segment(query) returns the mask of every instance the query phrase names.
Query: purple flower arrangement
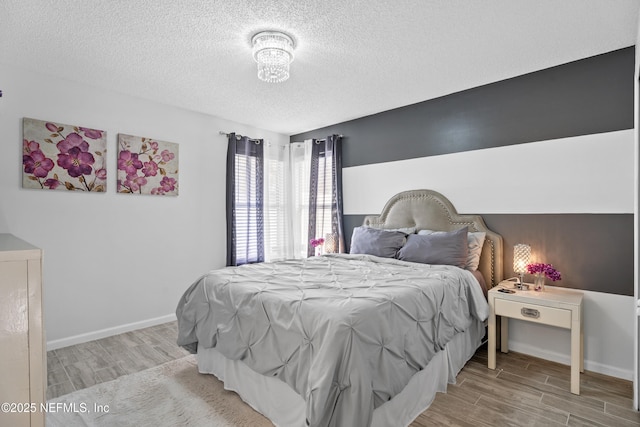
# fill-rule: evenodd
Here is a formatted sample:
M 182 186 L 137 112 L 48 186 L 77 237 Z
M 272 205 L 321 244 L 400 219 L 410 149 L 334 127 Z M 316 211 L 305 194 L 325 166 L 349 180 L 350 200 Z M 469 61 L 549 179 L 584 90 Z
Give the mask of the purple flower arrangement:
M 529 274 L 544 274 L 545 276 L 553 281 L 561 280 L 561 273 L 554 268 L 552 264 L 540 263 L 529 263 L 526 267 Z
M 314 248 L 316 248 L 321 245 L 324 244 L 325 240 L 324 238 L 319 238 L 315 239 L 311 239 L 310 241 L 310 245 Z

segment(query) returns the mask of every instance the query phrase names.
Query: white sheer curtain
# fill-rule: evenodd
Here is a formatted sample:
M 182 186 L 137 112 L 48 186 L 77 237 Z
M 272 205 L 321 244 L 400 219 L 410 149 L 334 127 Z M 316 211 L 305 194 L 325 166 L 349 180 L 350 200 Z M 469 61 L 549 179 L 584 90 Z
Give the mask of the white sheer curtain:
M 295 257 L 292 228 L 291 191 L 291 179 L 290 175 L 291 161 L 290 144 L 280 144 L 267 141 L 264 145 L 264 231 L 265 261 L 272 261 L 291 258 Z
M 267 141 L 264 145 L 264 250 L 265 261 L 307 257 L 309 248 L 310 183 L 314 140 L 287 144 L 278 144 Z M 331 199 L 333 186 L 324 178 L 331 175 L 326 170 L 332 166 L 325 162 L 324 155 L 317 164 L 323 178 L 315 192 L 322 196 L 315 206 L 315 225 L 319 237 L 332 237 L 331 202 L 323 199 Z
M 312 140 L 307 140 L 303 142 L 298 142 L 290 144 L 291 159 L 290 169 L 291 185 L 291 202 L 292 238 L 293 254 L 295 258 L 306 258 L 308 249 L 309 199 L 309 188 L 312 147 Z

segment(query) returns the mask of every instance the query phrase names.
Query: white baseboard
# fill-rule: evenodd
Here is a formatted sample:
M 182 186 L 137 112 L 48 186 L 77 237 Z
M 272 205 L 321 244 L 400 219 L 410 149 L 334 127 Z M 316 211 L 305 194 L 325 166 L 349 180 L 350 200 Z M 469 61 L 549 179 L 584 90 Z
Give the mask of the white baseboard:
M 168 315 L 127 324 L 86 333 L 47 342 L 47 351 L 87 342 L 115 335 L 144 328 L 177 320 L 174 312 L 173 314 Z
M 527 344 L 526 343 L 516 342 L 509 340 L 509 349 L 515 352 L 526 354 L 543 359 L 567 365 L 570 366 L 570 356 L 566 354 L 551 351 Z M 584 359 L 584 366 L 585 370 L 623 379 L 633 381 L 633 371 Z

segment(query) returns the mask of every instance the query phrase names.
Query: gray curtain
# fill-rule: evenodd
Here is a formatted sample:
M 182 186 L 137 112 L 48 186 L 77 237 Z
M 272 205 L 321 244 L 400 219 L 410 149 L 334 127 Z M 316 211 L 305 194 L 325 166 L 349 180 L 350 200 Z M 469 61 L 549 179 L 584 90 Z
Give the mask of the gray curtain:
M 264 161 L 263 152 L 263 141 L 259 139 L 252 139 L 231 133 L 228 138 L 226 189 L 227 247 L 227 266 L 233 266 L 264 261 L 264 218 L 263 207 L 264 203 L 263 166 Z
M 323 140 L 314 140 L 312 148 L 310 182 L 309 220 L 308 235 L 309 240 L 316 238 L 325 238 L 324 252 L 345 253 L 343 221 L 342 180 L 342 137 L 338 135 L 332 135 Z M 309 245 L 308 256 L 314 255 L 314 248 Z M 322 191 L 331 187 L 331 192 Z

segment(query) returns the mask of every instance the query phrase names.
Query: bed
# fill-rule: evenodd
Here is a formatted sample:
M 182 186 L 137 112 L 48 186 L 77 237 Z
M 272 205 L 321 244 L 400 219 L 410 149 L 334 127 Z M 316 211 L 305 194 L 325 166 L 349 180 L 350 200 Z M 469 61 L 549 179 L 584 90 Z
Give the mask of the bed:
M 180 300 L 176 311 L 179 328 L 178 344 L 196 353 L 200 372 L 214 375 L 224 382 L 225 388 L 237 392 L 242 399 L 278 426 L 406 426 L 429 406 L 437 392 L 443 392 L 480 345 L 485 334 L 484 321 L 488 313 L 485 290 L 502 281 L 502 237 L 489 229 L 479 215 L 460 215 L 446 197 L 432 190 L 413 190 L 400 193 L 390 198 L 379 216 L 366 216 L 358 232 L 390 236 L 403 232 L 404 240 L 394 258 L 365 251 L 355 254 L 332 254 L 306 259 L 228 267 L 205 274 L 188 288 Z M 413 259 L 427 245 L 443 240 L 459 242 L 464 234 L 465 246 L 473 234 L 485 236 L 477 251 L 477 271 L 473 272 L 461 265 L 444 265 Z M 354 232 L 352 247 L 369 244 Z M 409 247 L 419 242 L 417 253 Z

